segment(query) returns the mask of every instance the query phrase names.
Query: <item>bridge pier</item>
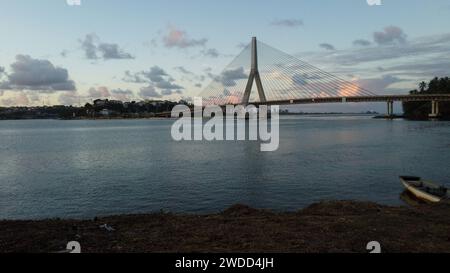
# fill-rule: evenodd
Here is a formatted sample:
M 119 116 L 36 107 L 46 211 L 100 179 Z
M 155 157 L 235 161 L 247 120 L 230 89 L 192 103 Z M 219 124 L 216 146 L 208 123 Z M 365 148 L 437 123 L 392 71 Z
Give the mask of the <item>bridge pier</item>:
M 387 117 L 389 118 L 393 118 L 394 114 L 393 113 L 394 109 L 393 111 L 394 102 L 392 101 L 387 101 Z
M 437 118 L 439 115 L 439 101 L 435 100 L 432 100 L 431 103 L 431 113 L 429 115 L 430 118 Z

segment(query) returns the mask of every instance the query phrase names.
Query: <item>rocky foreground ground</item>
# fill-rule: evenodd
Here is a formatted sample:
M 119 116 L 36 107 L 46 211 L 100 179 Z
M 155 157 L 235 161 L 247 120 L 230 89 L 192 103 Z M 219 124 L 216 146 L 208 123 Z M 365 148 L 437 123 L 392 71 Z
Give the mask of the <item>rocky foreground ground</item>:
M 0 221 L 0 252 L 55 252 L 65 249 L 67 242 L 74 240 L 80 242 L 83 252 L 271 252 L 315 253 L 320 252 L 367 252 L 366 246 L 369 241 L 379 241 L 383 252 L 450 252 L 450 206 L 446 205 L 410 207 L 389 207 L 372 203 L 344 201 L 318 203 L 297 212 L 287 212 L 283 213 L 254 209 L 241 205 L 236 205 L 218 214 L 198 215 L 162 213 L 143 215 L 132 215 L 114 216 L 88 220 Z

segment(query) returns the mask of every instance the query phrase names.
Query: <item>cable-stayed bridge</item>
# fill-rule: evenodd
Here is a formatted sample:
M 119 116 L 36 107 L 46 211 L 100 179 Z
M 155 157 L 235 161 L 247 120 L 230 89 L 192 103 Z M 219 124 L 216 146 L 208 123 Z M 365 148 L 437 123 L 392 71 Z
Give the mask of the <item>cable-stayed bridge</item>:
M 200 95 L 203 99 L 203 105 L 246 105 L 250 104 L 259 105 L 309 104 L 326 103 L 369 102 L 387 102 L 387 116 L 393 116 L 393 101 L 432 101 L 432 107 L 430 117 L 439 116 L 439 101 L 450 101 L 450 94 L 410 95 L 378 95 L 352 82 L 345 80 L 259 41 L 254 37 L 249 45 L 224 69 L 222 73 L 214 77 L 212 82 L 204 89 Z

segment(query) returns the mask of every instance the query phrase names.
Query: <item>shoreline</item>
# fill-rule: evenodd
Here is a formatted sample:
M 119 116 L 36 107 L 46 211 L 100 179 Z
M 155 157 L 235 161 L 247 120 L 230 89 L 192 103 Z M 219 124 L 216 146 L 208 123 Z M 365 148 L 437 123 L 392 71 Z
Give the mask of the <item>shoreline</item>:
M 371 241 L 379 241 L 384 252 L 450 252 L 450 205 L 423 205 L 412 207 L 400 207 L 386 206 L 368 202 L 346 201 L 329 201 L 313 204 L 306 208 L 293 212 L 277 212 L 261 209 L 255 209 L 242 205 L 235 205 L 219 213 L 209 214 L 185 214 L 161 213 L 111 216 L 86 220 L 55 219 L 39 220 L 0 220 L 0 252 L 13 252 L 50 253 L 64 250 L 68 241 L 79 241 L 83 252 L 91 253 L 142 252 L 150 253 L 159 252 L 177 253 L 184 252 L 216 253 L 227 252 L 276 252 L 285 253 L 356 252 L 367 253 L 366 244 Z M 114 230 L 108 230 L 100 227 L 105 224 Z

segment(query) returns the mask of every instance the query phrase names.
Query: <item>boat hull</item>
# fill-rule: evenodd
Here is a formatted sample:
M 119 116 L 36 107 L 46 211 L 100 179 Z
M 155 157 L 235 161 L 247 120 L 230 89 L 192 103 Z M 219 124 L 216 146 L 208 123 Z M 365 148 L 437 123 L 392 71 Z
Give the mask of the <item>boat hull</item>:
M 424 200 L 428 202 L 437 203 L 441 201 L 443 199 L 439 197 L 426 192 L 419 189 L 415 187 L 409 182 L 403 179 L 401 179 L 402 183 L 407 190 L 415 196 L 420 199 Z

